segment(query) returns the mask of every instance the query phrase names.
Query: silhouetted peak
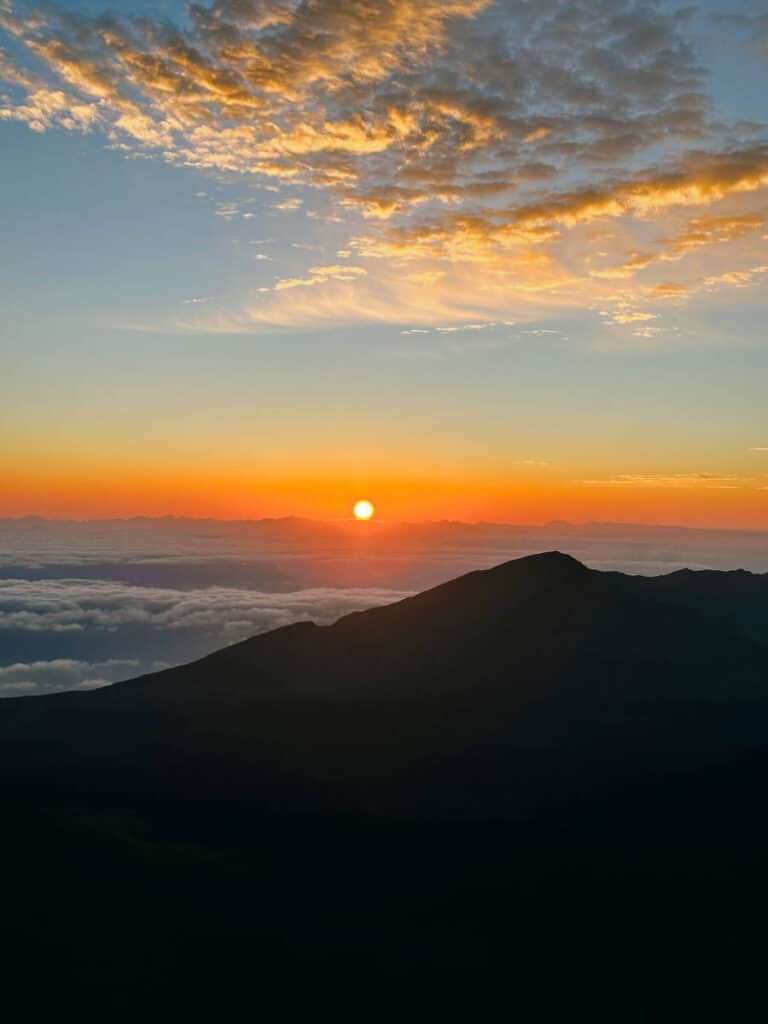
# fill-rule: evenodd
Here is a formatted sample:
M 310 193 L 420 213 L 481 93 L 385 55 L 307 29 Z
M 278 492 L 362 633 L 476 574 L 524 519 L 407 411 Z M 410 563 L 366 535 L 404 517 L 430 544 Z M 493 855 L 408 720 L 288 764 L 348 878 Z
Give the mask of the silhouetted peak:
M 488 571 L 493 574 L 506 575 L 540 575 L 549 578 L 555 576 L 565 579 L 583 575 L 590 572 L 586 566 L 570 555 L 557 551 L 551 551 L 522 557 L 509 561 Z
M 389 607 L 409 615 L 415 609 L 430 609 L 430 614 L 438 614 L 450 618 L 470 616 L 475 619 L 493 612 L 494 606 L 498 610 L 509 610 L 511 602 L 515 604 L 543 591 L 571 591 L 582 582 L 601 575 L 589 569 L 573 557 L 556 551 L 517 558 L 484 570 L 476 570 Z M 347 623 L 360 618 L 389 616 L 387 607 L 350 615 L 341 621 Z
M 585 570 L 586 566 L 571 555 L 556 550 L 535 554 L 519 559 L 519 561 L 545 565 L 558 566 L 569 569 Z

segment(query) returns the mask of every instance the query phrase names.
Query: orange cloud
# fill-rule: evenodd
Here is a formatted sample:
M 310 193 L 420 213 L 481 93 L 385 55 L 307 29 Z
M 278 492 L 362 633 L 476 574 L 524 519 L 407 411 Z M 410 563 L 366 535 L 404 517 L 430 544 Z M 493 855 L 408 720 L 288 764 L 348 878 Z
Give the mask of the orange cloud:
M 80 14 L 49 5 L 37 13 L 0 13 L 0 26 L 33 56 L 34 71 L 0 52 L 0 73 L 12 90 L 0 103 L 0 119 L 23 121 L 33 130 L 102 131 L 114 148 L 208 171 L 248 174 L 272 193 L 288 186 L 291 193 L 270 203 L 271 209 L 351 225 L 339 251 L 356 254 L 358 271 L 319 273 L 307 266 L 258 293 L 267 296 L 229 317 L 229 323 L 304 324 L 335 309 L 337 318 L 392 318 L 399 306 L 402 320 L 524 317 L 533 305 L 561 308 L 613 305 L 616 323 L 638 323 L 640 303 L 753 282 L 755 258 L 707 266 L 696 281 L 634 283 L 635 276 L 659 263 L 747 243 L 764 220 L 768 146 L 748 124 L 727 127 L 710 122 L 705 75 L 695 55 L 686 16 L 630 0 L 615 0 L 610 20 L 598 6 L 554 0 L 548 5 L 507 5 L 489 0 L 266 0 L 216 0 L 207 6 L 193 4 L 183 28 L 166 20 Z M 609 219 L 619 227 L 615 243 L 586 229 Z M 311 285 L 301 304 L 280 293 Z M 689 208 L 694 213 L 684 228 L 667 224 Z M 651 247 L 644 240 L 651 225 L 661 240 Z
M 601 277 L 620 277 L 629 276 L 657 262 L 676 261 L 681 259 L 689 253 L 704 247 L 731 242 L 745 237 L 765 225 L 765 214 L 761 212 L 738 215 L 710 216 L 697 217 L 689 221 L 686 230 L 672 238 L 659 241 L 659 250 L 655 252 L 636 253 L 620 267 L 599 272 Z
M 632 311 L 630 312 L 620 312 L 615 314 L 612 318 L 614 323 L 623 324 L 629 324 L 650 321 L 654 320 L 658 318 L 657 314 L 645 312 Z
M 585 480 L 580 482 L 585 486 L 598 487 L 612 487 L 650 489 L 704 489 L 731 490 L 755 485 L 755 481 L 730 475 L 724 476 L 702 473 L 678 474 L 625 474 L 601 480 Z

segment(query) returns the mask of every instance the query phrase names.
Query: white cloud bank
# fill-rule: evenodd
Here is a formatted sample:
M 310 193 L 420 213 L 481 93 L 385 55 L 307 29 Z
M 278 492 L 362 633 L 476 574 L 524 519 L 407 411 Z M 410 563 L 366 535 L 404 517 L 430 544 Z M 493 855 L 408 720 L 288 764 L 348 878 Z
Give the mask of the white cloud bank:
M 377 588 L 347 589 L 316 588 L 289 593 L 264 593 L 232 588 L 214 587 L 190 591 L 133 586 L 111 581 L 74 580 L 0 580 L 0 630 L 40 632 L 68 632 L 92 629 L 108 631 L 135 625 L 161 630 L 215 630 L 234 640 L 289 624 L 302 619 L 311 619 L 319 624 L 327 624 L 350 612 L 399 600 L 409 593 Z
M 111 581 L 57 580 L 29 581 L 0 579 L 0 651 L 4 633 L 40 635 L 41 639 L 75 634 L 116 633 L 127 626 L 162 633 L 183 631 L 210 636 L 212 649 L 307 618 L 323 626 L 351 612 L 396 601 L 410 593 L 379 588 L 343 589 L 319 588 L 284 594 L 264 593 L 216 586 L 192 591 L 180 591 L 167 588 L 132 586 Z M 65 658 L 0 665 L 0 697 L 20 696 L 75 689 L 91 689 L 166 667 L 163 662 L 116 658 L 94 662 Z
M 130 677 L 138 673 L 141 662 L 131 659 L 111 659 L 100 662 L 88 662 L 69 659 L 52 659 L 54 660 L 14 664 L 0 668 L 0 697 L 28 696 L 63 690 L 87 690 L 99 688 Z

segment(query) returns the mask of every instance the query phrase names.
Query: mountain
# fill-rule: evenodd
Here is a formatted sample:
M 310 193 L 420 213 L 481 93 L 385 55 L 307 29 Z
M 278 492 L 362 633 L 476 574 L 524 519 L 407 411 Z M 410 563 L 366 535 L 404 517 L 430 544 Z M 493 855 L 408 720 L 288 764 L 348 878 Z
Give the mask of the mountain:
M 621 949 L 634 956 L 652 940 L 654 966 L 678 949 L 678 968 L 699 969 L 733 932 L 734 899 L 748 899 L 750 912 L 737 920 L 740 933 L 765 904 L 763 803 L 768 775 L 768 577 L 742 572 L 680 572 L 654 578 L 596 572 L 554 551 L 475 572 L 396 604 L 347 616 L 328 628 L 304 622 L 252 638 L 191 664 L 96 691 L 3 701 L 0 705 L 0 786 L 8 831 L 8 873 L 22 881 L 11 918 L 34 948 L 63 942 L 61 921 L 81 932 L 100 927 L 110 940 L 95 956 L 103 989 L 114 992 L 116 968 L 105 949 L 148 951 L 136 978 L 154 984 L 160 946 L 165 950 L 164 978 L 206 961 L 231 971 L 258 956 L 267 974 L 340 962 L 359 975 L 379 969 L 397 976 L 459 968 L 474 975 L 536 967 L 539 954 L 571 967 L 599 955 L 618 979 L 627 977 Z M 63 872 L 67 884 L 53 884 L 50 863 Z M 66 954 L 70 978 L 85 970 Z

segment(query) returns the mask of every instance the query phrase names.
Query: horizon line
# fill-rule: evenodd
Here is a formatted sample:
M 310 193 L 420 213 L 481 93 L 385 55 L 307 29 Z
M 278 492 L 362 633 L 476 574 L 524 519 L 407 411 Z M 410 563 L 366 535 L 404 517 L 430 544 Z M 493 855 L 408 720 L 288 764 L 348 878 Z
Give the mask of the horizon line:
M 231 525 L 252 525 L 286 523 L 300 523 L 331 526 L 352 526 L 360 530 L 384 527 L 413 527 L 436 526 L 491 527 L 511 529 L 543 529 L 560 528 L 583 529 L 591 527 L 622 527 L 651 530 L 674 530 L 692 532 L 725 533 L 768 535 L 768 526 L 764 529 L 727 526 L 694 526 L 665 523 L 647 523 L 619 520 L 589 520 L 578 522 L 557 519 L 540 522 L 526 522 L 486 520 L 436 519 L 418 520 L 389 520 L 378 516 L 373 520 L 362 522 L 352 517 L 318 518 L 297 515 L 269 516 L 254 518 L 228 518 L 208 516 L 187 516 L 170 513 L 154 515 L 139 514 L 131 516 L 102 516 L 79 518 L 44 516 L 33 512 L 16 516 L 0 516 L 0 524 L 9 523 L 37 522 L 56 524 L 79 524 L 158 523 L 171 521 L 182 523 L 217 523 Z

